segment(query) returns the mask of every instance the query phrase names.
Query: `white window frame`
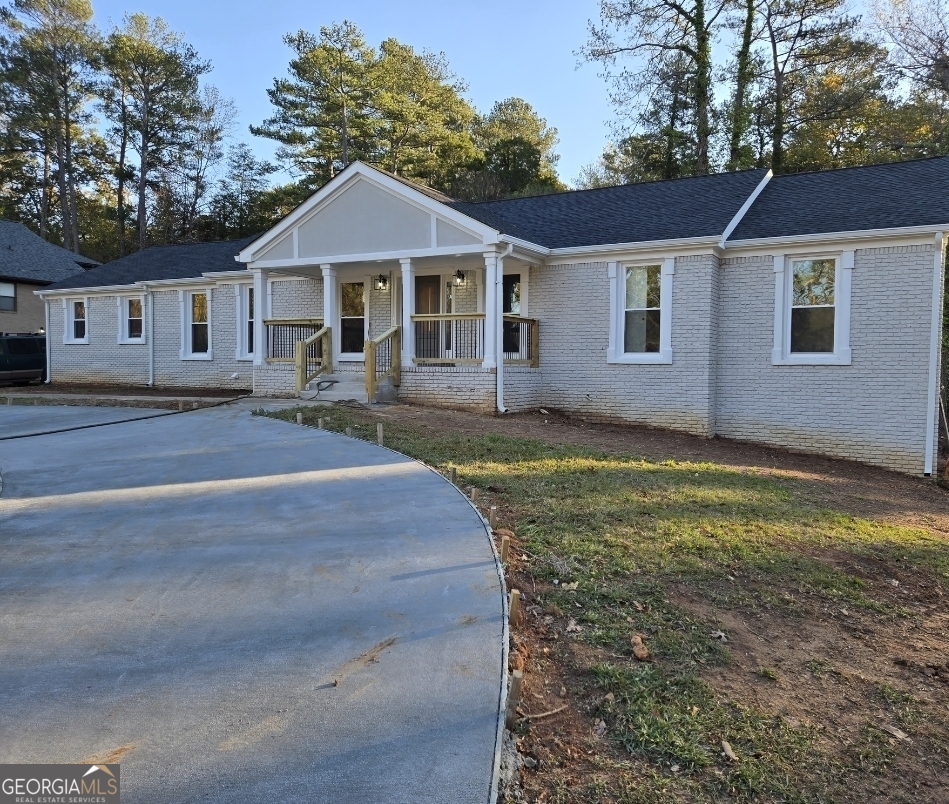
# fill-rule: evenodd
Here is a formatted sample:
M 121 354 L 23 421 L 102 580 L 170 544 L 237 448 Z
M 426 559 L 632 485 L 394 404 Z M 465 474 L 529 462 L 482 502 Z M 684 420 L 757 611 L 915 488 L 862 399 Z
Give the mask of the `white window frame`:
M 774 342 L 772 353 L 772 365 L 851 365 L 852 357 L 850 344 L 852 275 L 854 267 L 854 250 L 826 250 L 818 252 L 781 253 L 773 255 L 775 279 Z M 793 262 L 806 259 L 832 259 L 836 262 L 835 295 L 834 352 L 822 353 L 791 353 L 791 312 L 793 301 Z
M 12 300 L 13 298 L 13 310 L 8 310 L 0 309 L 0 313 L 18 313 L 18 298 L 17 283 L 12 281 L 0 280 L 0 285 L 7 285 L 13 288 Z M 4 294 L 3 298 L 10 298 L 12 297 Z
M 213 360 L 212 287 L 203 287 L 179 291 L 181 335 L 180 360 L 199 360 L 208 361 Z M 192 336 L 191 323 L 192 297 L 197 294 L 206 294 L 207 298 L 208 320 L 207 324 L 208 330 L 208 353 L 192 353 Z
M 90 323 L 89 318 L 90 310 L 88 297 L 74 297 L 63 299 L 64 324 L 63 339 L 63 344 L 89 344 Z M 73 335 L 74 332 L 75 312 L 74 302 L 83 302 L 85 310 L 85 337 L 76 339 Z
M 337 314 L 335 323 L 339 334 L 337 347 L 337 335 L 333 335 L 334 349 L 342 349 L 342 284 L 359 284 L 363 285 L 364 325 L 364 340 L 369 340 L 370 324 L 369 316 L 370 309 L 369 287 L 371 287 L 372 275 L 344 279 L 337 277 L 336 286 L 336 306 Z M 335 359 L 340 362 L 364 362 L 365 358 L 364 352 L 345 352 L 339 351 Z
M 249 319 L 250 293 L 254 291 L 254 283 L 235 284 L 235 296 L 237 325 L 235 359 L 239 361 L 253 361 L 255 357 L 255 350 L 249 349 L 249 342 L 247 325 L 250 320 L 254 329 L 255 341 L 256 339 L 256 328 L 253 319 Z M 255 297 L 255 308 L 259 301 Z
M 668 257 L 660 259 L 645 259 L 633 261 L 609 262 L 607 267 L 610 286 L 610 302 L 609 343 L 607 351 L 607 363 L 614 364 L 657 365 L 671 365 L 673 361 L 672 338 L 672 303 L 675 266 L 675 257 Z M 625 353 L 626 272 L 627 268 L 646 266 L 661 264 L 660 283 L 660 347 L 658 352 L 642 353 Z
M 144 294 L 135 294 L 131 295 L 117 296 L 117 303 L 119 320 L 118 329 L 118 343 L 122 345 L 135 344 L 144 344 L 146 341 L 146 328 L 145 324 L 146 318 L 146 303 Z M 140 337 L 129 337 L 129 329 L 128 302 L 136 299 L 140 301 L 142 313 L 142 333 Z

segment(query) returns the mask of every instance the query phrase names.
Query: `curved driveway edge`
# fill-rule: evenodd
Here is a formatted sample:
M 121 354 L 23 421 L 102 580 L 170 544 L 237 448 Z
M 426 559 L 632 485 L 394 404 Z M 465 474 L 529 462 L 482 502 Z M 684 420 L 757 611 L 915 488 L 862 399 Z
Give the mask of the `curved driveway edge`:
M 121 761 L 124 802 L 324 801 L 329 802 L 483 802 L 491 800 L 506 670 L 505 605 L 498 565 L 481 516 L 452 485 L 411 459 L 357 440 L 222 408 L 0 443 L 4 487 L 0 506 L 0 762 Z

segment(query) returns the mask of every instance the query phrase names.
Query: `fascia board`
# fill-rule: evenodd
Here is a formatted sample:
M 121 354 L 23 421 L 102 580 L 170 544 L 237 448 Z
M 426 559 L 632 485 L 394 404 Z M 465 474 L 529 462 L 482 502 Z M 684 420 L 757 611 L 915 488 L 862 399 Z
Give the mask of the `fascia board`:
M 405 259 L 420 259 L 428 257 L 451 256 L 462 254 L 482 254 L 485 250 L 485 246 L 481 244 L 464 246 L 452 246 L 433 249 L 422 249 L 406 251 L 369 253 L 300 258 L 291 260 L 271 260 L 251 262 L 249 267 L 276 270 L 295 270 L 308 267 L 317 267 L 322 264 L 339 265 L 349 263 L 372 262 Z
M 644 253 L 665 253 L 683 256 L 700 253 L 712 253 L 719 246 L 720 236 L 710 236 L 662 240 L 568 248 L 551 249 L 547 264 L 568 264 L 578 262 L 578 257 L 583 261 L 614 261 L 628 255 L 640 255 Z
M 97 295 L 120 295 L 128 293 L 142 292 L 144 288 L 144 283 L 134 283 L 130 284 L 105 286 L 66 288 L 34 291 L 34 295 L 44 298 L 49 297 L 67 297 Z
M 338 195 L 343 193 L 352 183 L 360 178 L 366 180 L 429 213 L 439 216 L 487 242 L 496 242 L 500 233 L 477 220 L 455 210 L 402 182 L 396 180 L 360 162 L 355 162 L 316 192 L 260 238 L 241 251 L 236 258 L 239 262 L 252 263 L 255 255 L 264 251 L 271 245 L 282 238 L 295 227 L 302 224 Z M 322 263 L 331 262 L 331 257 L 311 258 Z
M 550 255 L 551 251 L 549 248 L 518 238 L 501 234 L 498 242 L 512 244 L 518 251 L 525 251 L 535 255 L 539 255 L 545 257 Z
M 918 236 L 932 239 L 938 231 L 949 231 L 949 223 L 938 225 L 859 230 L 749 239 L 730 241 L 723 246 L 724 250 L 730 252 L 740 249 L 745 251 L 751 248 L 764 247 L 771 249 L 786 245 L 791 245 L 876 239 L 883 240 Z

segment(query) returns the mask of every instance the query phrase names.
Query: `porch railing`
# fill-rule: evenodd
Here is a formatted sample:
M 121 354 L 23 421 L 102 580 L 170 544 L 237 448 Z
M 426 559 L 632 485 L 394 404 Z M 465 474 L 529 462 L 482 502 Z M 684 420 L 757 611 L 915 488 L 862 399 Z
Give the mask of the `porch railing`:
M 484 359 L 484 339 L 485 317 L 483 313 L 470 314 L 429 314 L 412 316 L 415 339 L 415 363 L 422 365 L 448 365 L 481 363 Z M 538 367 L 539 363 L 539 320 L 532 318 L 504 314 L 502 329 L 504 364 Z
M 530 366 L 535 368 L 539 366 L 539 323 L 538 319 L 507 314 L 503 316 L 502 343 L 505 364 Z
M 302 318 L 300 319 L 265 319 L 263 323 L 265 327 L 267 348 L 266 356 L 267 362 L 294 362 L 296 357 L 296 344 L 309 338 L 323 327 L 323 318 Z
M 374 401 L 379 383 L 387 377 L 392 377 L 393 385 L 397 387 L 401 384 L 401 328 L 396 326 L 391 328 L 376 338 L 365 341 L 365 378 L 368 402 Z
M 322 373 L 332 373 L 332 341 L 331 328 L 323 327 L 309 337 L 304 340 L 297 341 L 295 347 L 295 374 L 297 392 L 303 391 L 310 382 Z

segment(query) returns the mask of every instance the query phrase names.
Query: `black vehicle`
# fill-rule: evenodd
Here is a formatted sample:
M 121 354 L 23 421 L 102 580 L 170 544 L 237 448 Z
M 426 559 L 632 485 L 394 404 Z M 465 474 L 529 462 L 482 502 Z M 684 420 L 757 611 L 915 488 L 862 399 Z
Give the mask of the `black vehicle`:
M 44 381 L 46 377 L 46 337 L 41 335 L 20 335 L 8 334 L 0 336 L 0 382 L 11 381 L 15 384 L 25 384 L 34 380 Z

